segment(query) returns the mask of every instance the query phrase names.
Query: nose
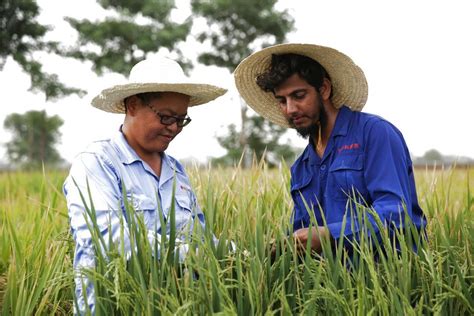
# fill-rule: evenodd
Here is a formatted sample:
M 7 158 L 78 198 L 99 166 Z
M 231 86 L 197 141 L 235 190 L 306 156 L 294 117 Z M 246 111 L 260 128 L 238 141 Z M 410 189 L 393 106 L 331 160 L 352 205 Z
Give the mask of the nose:
M 286 113 L 291 116 L 293 113 L 297 112 L 298 108 L 297 106 L 297 102 L 296 102 L 290 98 L 287 99 L 286 109 Z
M 173 124 L 165 126 L 167 127 L 165 128 L 172 132 L 176 134 L 183 128 L 181 126 L 180 128 L 177 124 L 177 122 L 174 122 Z

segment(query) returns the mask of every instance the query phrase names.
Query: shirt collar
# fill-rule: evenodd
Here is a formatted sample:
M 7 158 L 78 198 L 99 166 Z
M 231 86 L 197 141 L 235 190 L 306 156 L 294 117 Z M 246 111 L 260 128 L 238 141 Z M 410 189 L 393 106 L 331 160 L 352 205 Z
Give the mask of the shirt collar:
M 183 173 L 176 165 L 176 161 L 164 153 L 162 153 L 162 162 L 160 180 L 160 185 L 174 178 L 176 173 Z
M 349 126 L 349 121 L 352 114 L 352 110 L 346 106 L 342 106 L 338 112 L 336 120 L 335 125 L 331 134 L 331 137 L 338 136 L 342 136 L 347 135 Z M 306 149 L 303 154 L 302 159 L 305 160 L 309 160 L 310 163 L 313 164 L 317 163 L 320 159 L 317 155 L 314 150 L 314 146 L 312 142 L 311 138 L 309 138 L 309 143 Z
M 332 136 L 330 137 L 339 136 L 343 136 L 347 135 L 349 126 L 349 121 L 352 115 L 352 110 L 346 106 L 342 106 L 339 111 L 336 120 L 335 125 L 332 132 Z
M 120 128 L 115 134 L 112 140 L 113 140 L 114 145 L 116 146 L 118 150 L 119 160 L 124 164 L 131 164 L 136 161 L 142 161 L 142 160 L 128 143 L 126 139 L 124 134 L 122 132 L 122 126 L 120 126 Z
M 128 165 L 133 163 L 137 161 L 144 162 L 137 154 L 133 148 L 129 145 L 122 131 L 122 125 L 114 136 L 113 141 L 114 145 L 118 148 L 118 153 L 120 161 L 124 164 Z M 180 173 L 181 171 L 169 157 L 164 151 L 161 156 L 162 156 L 162 164 L 161 177 L 165 178 L 172 177 L 175 172 Z
M 308 162 L 312 165 L 314 165 L 320 161 L 321 159 L 316 153 L 314 149 L 314 146 L 312 142 L 311 138 L 309 138 L 309 142 L 302 155 L 302 160 L 305 161 L 310 161 Z

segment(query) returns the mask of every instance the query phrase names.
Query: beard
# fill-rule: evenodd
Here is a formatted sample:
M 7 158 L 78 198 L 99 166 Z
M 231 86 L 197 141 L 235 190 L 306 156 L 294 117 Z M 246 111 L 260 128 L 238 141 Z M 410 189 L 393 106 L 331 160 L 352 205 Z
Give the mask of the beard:
M 312 123 L 310 126 L 301 128 L 295 128 L 297 132 L 298 135 L 305 139 L 307 139 L 310 135 L 314 135 L 318 133 L 319 131 L 319 124 L 315 123 Z
M 299 136 L 300 136 L 305 139 L 309 137 L 311 137 L 317 139 L 318 134 L 320 130 L 319 126 L 321 123 L 321 127 L 325 126 L 327 120 L 327 116 L 325 110 L 323 106 L 323 100 L 321 96 L 322 95 L 318 95 L 318 103 L 314 106 L 319 107 L 319 117 L 314 119 L 310 126 L 305 127 L 297 128 L 294 124 L 291 118 L 287 120 L 291 127 L 295 128 Z

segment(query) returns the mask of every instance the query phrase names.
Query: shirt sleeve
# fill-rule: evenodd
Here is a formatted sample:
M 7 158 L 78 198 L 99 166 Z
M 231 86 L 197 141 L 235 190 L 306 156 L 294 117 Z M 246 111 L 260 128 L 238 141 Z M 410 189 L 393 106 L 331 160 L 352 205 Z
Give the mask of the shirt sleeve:
M 76 295 L 78 301 L 79 313 L 83 314 L 87 312 L 87 306 L 94 313 L 95 307 L 94 290 L 92 282 L 79 271 L 84 268 L 95 268 L 95 255 L 93 247 L 93 235 L 90 229 L 92 214 L 95 218 L 96 226 L 93 230 L 99 233 L 108 249 L 110 240 L 115 244 L 123 243 L 124 255 L 128 258 L 131 253 L 131 249 L 128 228 L 124 223 L 125 219 L 123 197 L 123 185 L 120 173 L 107 158 L 94 153 L 82 153 L 73 164 L 69 175 L 64 184 L 64 192 L 66 196 L 69 213 L 71 230 L 75 243 L 75 255 L 74 260 Z M 160 256 L 161 235 L 156 230 L 149 230 L 147 234 L 148 240 L 152 248 L 158 250 L 156 257 Z M 178 238 L 175 243 L 179 260 L 183 261 L 188 251 L 188 245 Z M 190 196 L 183 198 L 184 204 L 194 204 L 197 212 L 202 215 L 193 192 L 189 188 Z M 169 198 L 171 197 L 171 191 L 161 192 Z M 185 216 L 176 210 L 176 217 Z M 199 216 L 200 221 L 204 224 L 204 218 Z M 132 206 L 141 208 L 139 203 Z M 177 195 L 174 200 L 179 204 Z
M 93 268 L 96 264 L 91 231 L 88 227 L 92 224 L 89 214 L 94 214 L 96 218 L 97 230 L 106 242 L 110 240 L 117 241 L 121 240 L 121 206 L 120 178 L 118 178 L 112 165 L 94 154 L 88 153 L 82 153 L 74 162 L 71 168 L 70 173 L 64 184 L 64 192 L 66 197 L 69 214 L 71 230 L 75 243 L 74 269 L 75 273 L 76 297 L 78 301 L 78 313 L 82 314 L 86 313 L 86 303 L 83 291 L 83 285 L 86 290 L 88 308 L 94 313 L 94 290 L 91 281 L 82 275 L 80 270 L 84 268 Z M 125 224 L 123 232 L 126 252 L 130 251 L 130 246 L 128 242 L 128 232 Z
M 368 131 L 365 135 L 365 144 L 363 174 L 369 197 L 369 201 L 365 201 L 373 210 L 384 226 L 391 224 L 399 226 L 404 217 L 404 209 L 411 207 L 410 185 L 408 171 L 411 166 L 408 150 L 401 134 L 394 126 L 384 120 L 378 120 L 368 127 Z M 354 239 L 359 241 L 361 229 L 367 229 L 367 234 L 371 235 L 371 230 L 366 228 L 370 225 L 377 236 L 379 235 L 379 229 L 374 216 L 368 210 L 364 212 L 365 221 L 360 221 L 355 214 L 347 215 L 344 228 L 342 222 L 329 224 L 328 227 L 332 236 L 337 239 L 343 235 L 347 241 Z

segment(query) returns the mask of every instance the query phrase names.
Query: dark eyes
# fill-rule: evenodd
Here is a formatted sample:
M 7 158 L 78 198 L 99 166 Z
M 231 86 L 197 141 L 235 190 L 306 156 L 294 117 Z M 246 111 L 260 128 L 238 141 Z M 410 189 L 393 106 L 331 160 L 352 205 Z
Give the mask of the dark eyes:
M 161 124 L 168 126 L 173 125 L 175 122 L 179 128 L 183 127 L 187 125 L 191 122 L 191 118 L 190 117 L 186 115 L 185 117 L 172 115 L 168 115 L 162 114 L 150 105 L 147 106 L 157 115 L 157 116 L 160 120 Z
M 302 99 L 306 96 L 306 92 L 302 91 L 298 92 L 297 92 L 293 95 L 295 99 Z
M 286 103 L 286 98 L 277 98 L 278 103 L 281 105 L 285 105 Z
M 301 100 L 305 98 L 307 94 L 306 91 L 298 91 L 293 93 L 288 97 L 296 100 Z M 287 100 L 287 98 L 283 97 L 278 97 L 276 98 L 280 106 L 286 106 Z

